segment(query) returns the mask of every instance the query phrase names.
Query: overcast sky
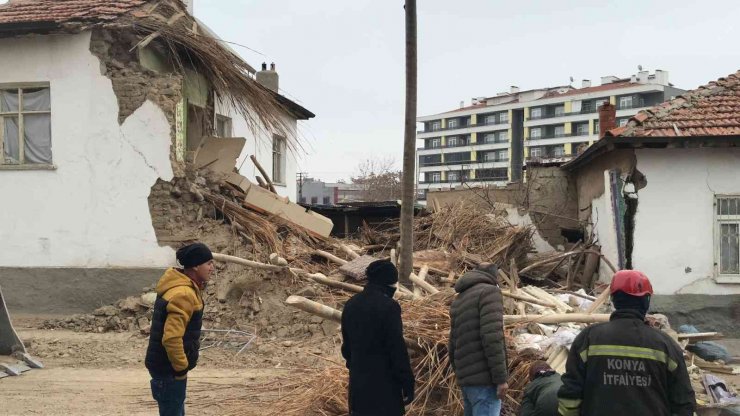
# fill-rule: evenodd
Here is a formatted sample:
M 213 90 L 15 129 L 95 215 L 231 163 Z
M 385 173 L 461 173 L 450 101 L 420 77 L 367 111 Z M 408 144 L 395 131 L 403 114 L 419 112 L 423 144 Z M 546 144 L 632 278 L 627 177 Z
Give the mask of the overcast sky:
M 468 105 L 472 96 L 492 96 L 515 85 L 525 89 L 568 84 L 572 75 L 579 87 L 581 79 L 591 79 L 597 85 L 602 75 L 631 76 L 641 64 L 645 70 L 663 69 L 669 71 L 670 82 L 680 88 L 691 89 L 740 69 L 740 54 L 738 50 L 740 3 L 736 0 L 611 1 L 581 0 L 542 1 L 466 0 L 418 0 L 419 77 L 418 115 L 429 115 L 457 108 L 463 99 Z M 277 63 L 281 92 L 315 113 L 317 117 L 303 124 L 307 152 L 298 169 L 328 181 L 349 177 L 363 159 L 393 157 L 400 168 L 402 158 L 404 103 L 404 0 L 195 0 L 195 15 L 224 39 L 250 47 L 260 53 L 233 46 L 255 69 L 264 61 Z

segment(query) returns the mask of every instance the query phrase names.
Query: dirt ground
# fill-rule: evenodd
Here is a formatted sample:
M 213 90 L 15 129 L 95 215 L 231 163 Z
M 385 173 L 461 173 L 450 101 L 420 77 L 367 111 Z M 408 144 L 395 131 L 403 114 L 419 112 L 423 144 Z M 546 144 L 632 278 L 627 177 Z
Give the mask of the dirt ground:
M 0 413 L 4 415 L 151 415 L 158 413 L 149 389 L 149 376 L 143 364 L 147 337 L 131 332 L 88 333 L 65 330 L 31 329 L 36 325 L 31 318 L 16 320 L 16 328 L 32 355 L 40 359 L 47 368 L 27 372 L 19 377 L 10 377 L 0 380 Z M 236 412 L 241 415 L 261 415 L 265 405 L 277 393 L 267 385 L 301 367 L 300 357 L 316 355 L 320 361 L 321 351 L 302 350 L 299 342 L 273 342 L 257 341 L 254 346 L 237 356 L 235 349 L 216 347 L 204 350 L 197 368 L 190 373 L 188 385 L 187 411 L 192 414 L 211 415 L 222 415 Z M 291 362 L 280 357 L 296 358 Z

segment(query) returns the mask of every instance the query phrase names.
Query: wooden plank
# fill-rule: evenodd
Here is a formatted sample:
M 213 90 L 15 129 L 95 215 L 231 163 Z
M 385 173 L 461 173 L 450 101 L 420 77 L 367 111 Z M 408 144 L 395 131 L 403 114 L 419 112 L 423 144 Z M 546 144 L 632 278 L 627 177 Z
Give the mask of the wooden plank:
M 264 180 L 265 180 L 268 185 L 268 189 L 272 192 L 276 194 L 277 194 L 277 192 L 270 178 L 270 177 L 260 164 L 255 156 L 256 155 L 250 155 L 250 159 L 251 159 L 255 166 L 262 175 Z
M 687 340 L 691 342 L 707 341 L 723 339 L 724 335 L 719 332 L 707 332 L 703 333 L 678 333 L 678 340 Z

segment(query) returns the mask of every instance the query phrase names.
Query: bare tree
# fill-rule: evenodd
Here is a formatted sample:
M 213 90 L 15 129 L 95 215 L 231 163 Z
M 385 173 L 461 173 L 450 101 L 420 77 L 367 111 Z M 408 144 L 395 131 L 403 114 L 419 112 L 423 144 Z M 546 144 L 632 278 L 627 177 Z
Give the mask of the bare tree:
M 403 171 L 402 184 L 402 200 L 400 226 L 401 242 L 399 271 L 401 283 L 408 285 L 413 263 L 413 223 L 415 192 L 414 181 L 416 157 L 415 155 L 416 135 L 417 89 L 417 29 L 416 0 L 406 0 L 405 5 L 406 57 L 406 95 L 404 141 Z
M 352 183 L 363 186 L 362 199 L 364 201 L 376 202 L 383 201 L 395 201 L 401 199 L 401 184 L 402 172 L 396 168 L 395 161 L 391 158 L 383 159 L 368 159 L 362 162 L 357 168 L 358 174 L 350 178 Z

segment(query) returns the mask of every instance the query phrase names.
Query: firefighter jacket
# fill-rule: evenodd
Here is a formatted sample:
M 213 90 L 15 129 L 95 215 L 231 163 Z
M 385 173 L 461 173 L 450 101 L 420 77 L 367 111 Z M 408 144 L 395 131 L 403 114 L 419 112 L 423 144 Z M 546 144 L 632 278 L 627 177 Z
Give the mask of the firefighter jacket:
M 610 322 L 590 326 L 583 330 L 575 339 L 571 347 L 566 366 L 566 373 L 562 377 L 563 384 L 558 393 L 558 411 L 561 416 L 574 416 L 578 415 L 599 416 L 649 415 L 654 416 L 692 416 L 695 408 L 695 398 L 681 349 L 668 335 L 645 324 L 640 312 L 629 310 L 618 310 L 611 315 Z

